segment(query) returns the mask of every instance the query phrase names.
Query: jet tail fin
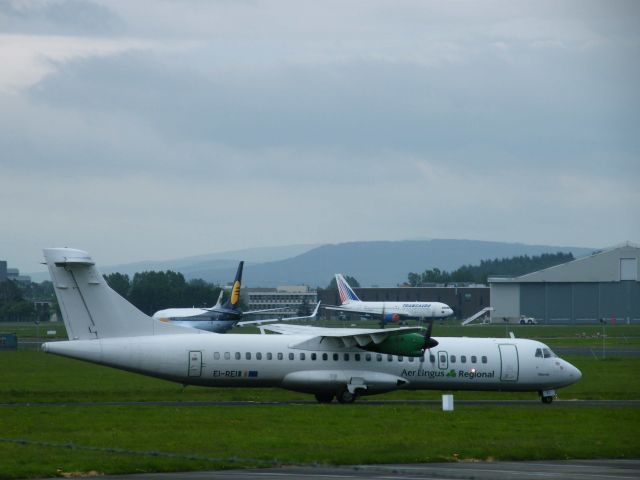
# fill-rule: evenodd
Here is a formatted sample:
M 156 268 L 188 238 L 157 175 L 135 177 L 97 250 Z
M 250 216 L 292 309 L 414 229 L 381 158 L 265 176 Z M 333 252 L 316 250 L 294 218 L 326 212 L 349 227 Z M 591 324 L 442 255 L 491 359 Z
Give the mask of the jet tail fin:
M 67 331 L 70 340 L 80 340 L 104 338 L 133 336 L 154 335 L 172 333 L 193 333 L 193 329 L 189 329 L 160 322 L 146 315 L 109 287 L 107 283 L 96 267 L 90 255 L 84 251 L 67 248 L 44 249 L 44 254 Z
M 351 288 L 347 282 L 344 278 L 342 274 L 336 274 L 335 277 L 338 290 L 341 302 L 343 305 L 350 302 L 355 301 L 360 301 L 360 300 Z
M 240 296 L 240 292 L 244 261 L 240 261 L 238 267 L 232 288 L 230 296 L 224 304 L 223 307 L 224 309 L 233 310 L 237 310 Z

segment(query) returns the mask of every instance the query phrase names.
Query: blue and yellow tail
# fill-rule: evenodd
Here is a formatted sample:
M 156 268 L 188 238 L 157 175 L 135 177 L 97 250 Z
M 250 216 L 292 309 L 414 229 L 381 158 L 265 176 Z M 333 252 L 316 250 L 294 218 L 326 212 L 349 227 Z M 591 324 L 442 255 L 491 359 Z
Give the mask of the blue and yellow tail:
M 228 310 L 237 310 L 240 296 L 240 292 L 242 275 L 243 269 L 244 261 L 240 261 L 238 267 L 233 285 L 231 291 L 231 293 L 229 297 L 222 307 L 223 309 Z

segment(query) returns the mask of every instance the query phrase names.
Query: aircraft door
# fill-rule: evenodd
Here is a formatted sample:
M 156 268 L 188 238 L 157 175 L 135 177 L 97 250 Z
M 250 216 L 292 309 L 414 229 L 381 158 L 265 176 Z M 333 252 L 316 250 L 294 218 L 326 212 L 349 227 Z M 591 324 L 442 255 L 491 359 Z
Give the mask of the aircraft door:
M 519 374 L 519 367 L 518 354 L 516 345 L 510 344 L 500 344 L 499 347 L 501 362 L 501 372 L 500 381 L 517 381 Z
M 202 369 L 202 351 L 189 351 L 189 362 L 188 377 L 200 377 Z
M 441 369 L 447 369 L 448 367 L 448 355 L 446 351 L 438 351 L 438 368 Z

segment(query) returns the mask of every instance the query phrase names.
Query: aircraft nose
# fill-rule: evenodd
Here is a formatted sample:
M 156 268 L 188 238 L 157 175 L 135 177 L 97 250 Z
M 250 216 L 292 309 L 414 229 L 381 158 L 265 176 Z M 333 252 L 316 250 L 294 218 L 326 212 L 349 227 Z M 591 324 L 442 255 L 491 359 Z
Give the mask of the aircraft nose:
M 581 379 L 582 375 L 581 371 L 578 368 L 567 362 L 568 363 L 567 368 L 567 372 L 568 370 L 569 378 L 573 381 L 571 382 L 576 382 Z

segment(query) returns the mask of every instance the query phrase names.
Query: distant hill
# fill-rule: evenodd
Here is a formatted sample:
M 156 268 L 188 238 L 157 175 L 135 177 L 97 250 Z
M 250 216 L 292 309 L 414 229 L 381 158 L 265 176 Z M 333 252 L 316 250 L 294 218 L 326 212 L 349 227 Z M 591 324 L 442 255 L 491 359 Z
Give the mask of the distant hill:
M 235 272 L 239 260 L 245 260 L 248 264 L 275 261 L 292 257 L 316 248 L 319 244 L 296 244 L 283 246 L 253 248 L 213 253 L 168 260 L 153 260 L 124 264 L 104 266 L 98 265 L 103 274 L 108 274 L 116 272 L 127 274 L 131 276 L 137 272 L 154 270 L 159 271 L 170 270 L 182 272 L 188 278 L 197 278 L 197 275 L 191 274 L 191 269 L 199 270 L 204 269 L 213 271 L 231 269 Z M 29 274 L 34 282 L 39 282 L 50 279 L 48 272 L 37 272 Z M 234 279 L 230 277 L 225 283 Z
M 155 270 L 172 270 L 182 272 L 187 279 L 200 278 L 213 283 L 224 284 L 232 281 L 239 260 L 246 260 L 243 285 L 250 287 L 266 287 L 290 284 L 304 284 L 314 287 L 326 287 L 335 273 L 343 273 L 357 279 L 362 286 L 393 286 L 405 282 L 409 272 L 421 272 L 434 268 L 452 271 L 464 265 L 479 264 L 481 260 L 511 257 L 519 255 L 540 255 L 544 253 L 571 252 L 576 258 L 592 253 L 594 249 L 575 247 L 534 245 L 468 240 L 433 239 L 427 240 L 355 242 L 316 246 L 312 245 L 297 245 L 250 249 L 218 253 L 157 262 L 150 261 L 111 266 L 99 266 L 103 274 L 117 272 L 126 273 L 132 276 L 136 271 Z M 34 282 L 49 279 L 47 274 L 33 274 Z
M 544 253 L 571 252 L 576 258 L 592 253 L 592 248 L 532 245 L 466 240 L 434 239 L 415 241 L 387 241 L 355 242 L 320 246 L 291 258 L 246 266 L 243 285 L 251 287 L 261 287 L 288 284 L 304 284 L 323 287 L 327 285 L 335 273 L 343 273 L 355 277 L 362 286 L 394 286 L 407 280 L 408 273 L 434 268 L 451 271 L 468 264 L 478 264 L 481 260 L 510 257 L 520 255 L 539 255 Z M 200 265 L 183 272 L 188 278 L 200 278 L 217 283 L 230 281 L 233 276 L 235 267 L 221 268 L 210 268 L 206 265 Z

